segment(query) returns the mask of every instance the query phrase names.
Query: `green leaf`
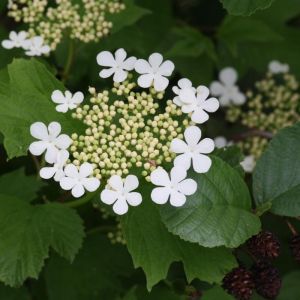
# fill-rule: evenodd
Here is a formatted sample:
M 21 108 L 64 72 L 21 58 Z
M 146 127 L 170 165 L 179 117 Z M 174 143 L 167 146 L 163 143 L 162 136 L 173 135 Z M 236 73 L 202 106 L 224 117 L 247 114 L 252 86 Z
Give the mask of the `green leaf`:
M 99 234 L 90 234 L 86 239 L 81 250 L 72 264 L 70 264 L 59 257 L 55 256 L 50 259 L 45 271 L 45 276 L 49 300 L 63 300 L 67 299 L 78 300 L 88 300 L 113 299 L 123 290 L 121 280 L 129 276 L 132 269 L 132 265 L 130 257 L 124 246 L 118 245 L 114 245 L 105 237 Z
M 25 287 L 17 288 L 12 288 L 5 286 L 2 284 L 0 284 L 0 299 L 7 300 L 31 300 L 29 293 Z
M 144 288 L 139 286 L 136 290 L 136 298 L 132 298 L 134 299 L 139 300 L 155 300 L 159 299 L 164 300 L 187 300 L 186 296 L 176 294 L 174 291 L 167 287 L 162 285 L 158 285 L 153 288 L 150 293 Z
M 16 59 L 7 67 L 7 71 L 5 70 L 0 71 L 0 78 L 3 79 L 0 85 L 0 129 L 4 136 L 4 144 L 9 158 L 26 155 L 29 144 L 34 140 L 30 135 L 30 125 L 35 122 L 40 121 L 47 123 L 54 121 L 59 122 L 62 126 L 62 131 L 69 134 L 75 131 L 80 131 L 80 123 L 72 119 L 70 114 L 64 114 L 56 112 L 55 105 L 51 100 L 51 93 L 56 89 L 64 90 L 63 86 L 46 67 L 45 65 L 34 59 L 30 60 Z
M 212 283 L 221 281 L 225 274 L 236 265 L 235 259 L 230 252 L 230 251 L 224 248 L 216 248 L 210 249 L 202 247 L 196 244 L 188 243 L 169 233 L 160 219 L 159 212 L 151 201 L 144 197 L 143 204 L 136 208 L 130 210 L 128 214 L 122 218 L 122 226 L 126 240 L 128 249 L 132 257 L 135 267 L 142 267 L 147 277 L 147 286 L 149 290 L 158 282 L 166 277 L 170 264 L 175 261 L 182 261 L 188 281 L 190 282 L 195 278 Z M 145 183 L 144 189 L 148 188 Z M 143 190 L 144 196 L 146 191 Z
M 299 287 L 300 275 L 300 271 L 294 271 L 284 276 L 282 282 L 282 287 L 279 296 L 275 299 L 280 300 L 291 300 L 300 299 L 300 291 Z
M 124 10 L 119 13 L 108 16 L 108 20 L 112 22 L 113 24 L 112 30 L 112 34 L 117 32 L 126 27 L 134 24 L 140 19 L 144 16 L 151 13 L 151 11 L 142 7 L 136 5 L 134 1 L 135 0 L 124 0 L 123 2 L 126 6 L 125 10 Z
M 58 204 L 49 204 L 32 206 L 22 200 L 10 196 L 0 195 L 0 280 L 6 284 L 12 286 L 20 286 L 27 277 L 37 278 L 46 258 L 48 257 L 49 247 L 53 248 L 62 256 L 72 261 L 81 245 L 84 234 L 81 220 L 75 211 Z
M 237 0 L 220 0 L 223 5 L 223 7 L 227 10 L 229 14 L 234 15 L 241 15 L 248 16 L 254 13 L 255 11 L 260 10 L 266 9 L 270 7 L 274 0 L 241 0 L 243 1 Z
M 203 297 L 202 295 L 201 300 L 218 300 L 216 299 L 225 300 L 234 300 L 234 298 L 230 295 L 225 292 L 220 286 L 216 286 L 204 292 Z
M 224 21 L 220 27 L 218 33 L 218 37 L 225 43 L 235 56 L 237 56 L 238 45 L 245 43 L 254 43 L 252 42 L 262 43 L 267 44 L 265 43 L 276 41 L 283 41 L 283 37 L 269 26 L 261 20 L 251 19 L 252 18 L 234 17 L 228 16 Z
M 1 194 L 13 196 L 23 200 L 24 201 L 29 202 L 35 199 L 39 190 L 46 185 L 41 180 L 37 180 L 36 176 L 26 176 L 24 167 L 16 170 L 9 173 L 3 174 L 5 175 L 0 176 L 0 188 Z
M 260 219 L 251 212 L 251 198 L 248 188 L 246 184 L 238 173 L 226 163 L 217 157 L 212 157 L 212 166 L 208 172 L 204 174 L 196 174 L 191 172 L 189 177 L 197 181 L 198 185 L 198 189 L 196 193 L 188 198 L 186 203 L 183 207 L 177 208 L 167 205 L 161 208 L 161 213 L 162 219 L 168 230 L 174 234 L 178 235 L 184 240 L 199 244 L 206 247 L 226 246 L 232 248 L 238 247 L 253 235 L 257 234 L 260 229 Z
M 300 154 L 300 142 L 299 138 L 300 132 L 300 122 L 295 125 L 281 130 L 272 140 L 269 144 L 267 149 L 258 161 L 253 176 L 253 192 L 256 204 L 259 207 L 268 201 L 272 203 L 271 211 L 275 214 L 286 216 L 300 216 L 300 160 L 296 158 L 299 152 Z

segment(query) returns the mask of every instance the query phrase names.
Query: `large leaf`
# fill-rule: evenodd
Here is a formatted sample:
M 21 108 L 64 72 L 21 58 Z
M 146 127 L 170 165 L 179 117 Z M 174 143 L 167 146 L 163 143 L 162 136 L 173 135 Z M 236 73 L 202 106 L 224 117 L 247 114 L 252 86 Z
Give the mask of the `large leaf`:
M 300 276 L 300 271 L 294 271 L 288 274 L 287 274 L 283 277 L 282 286 L 279 296 L 275 299 L 282 300 L 291 300 L 300 299 L 300 290 L 299 286 Z
M 300 134 L 300 123 L 298 123 L 292 127 L 286 128 L 282 130 L 273 138 L 264 154 L 262 156 L 257 163 L 253 176 L 253 192 L 257 206 L 261 206 L 269 201 L 272 205 L 271 210 L 275 214 L 287 216 L 300 216 L 300 161 L 298 157 L 300 152 L 300 142 L 299 138 Z
M 0 299 L 7 300 L 31 300 L 30 294 L 29 293 L 25 287 L 17 288 L 12 288 L 5 286 L 2 283 L 0 286 Z
M 183 207 L 177 208 L 166 205 L 160 209 L 163 221 L 170 232 L 179 236 L 184 240 L 196 243 L 206 247 L 224 246 L 233 248 L 237 247 L 253 235 L 259 232 L 260 228 L 260 219 L 251 212 L 251 200 L 248 188 L 238 172 L 231 167 L 226 163 L 217 157 L 213 157 L 212 166 L 208 172 L 204 174 L 196 174 L 191 172 L 190 177 L 196 180 L 198 184 L 198 188 L 196 193 L 188 198 L 187 202 Z
M 69 263 L 56 256 L 52 257 L 47 265 L 45 275 L 47 287 L 48 300 L 63 300 L 67 299 L 78 300 L 97 300 L 101 299 L 106 300 L 114 299 L 122 290 L 121 279 L 129 276 L 132 269 L 132 263 L 129 255 L 124 246 L 118 245 L 114 245 L 105 237 L 98 234 L 91 234 L 86 239 L 80 252 L 72 264 Z
M 265 9 L 270 7 L 274 0 L 245 0 L 239 1 L 241 0 L 220 0 L 223 5 L 223 6 L 230 14 L 235 15 L 243 15 L 248 16 L 254 13 L 255 11 Z
M 230 295 L 225 292 L 220 286 L 214 286 L 214 287 L 204 292 L 202 298 L 201 296 L 201 300 L 220 300 L 218 299 L 223 300 L 234 300 L 234 298 Z
M 28 277 L 37 278 L 46 258 L 48 257 L 49 247 L 53 248 L 62 256 L 72 261 L 74 257 L 81 245 L 84 233 L 81 219 L 74 211 L 59 204 L 49 204 L 32 206 L 22 200 L 10 196 L 0 195 L 0 280 L 11 286 L 19 286 Z
M 55 105 L 51 100 L 51 93 L 56 89 L 64 90 L 63 86 L 47 68 L 41 63 L 34 59 L 30 60 L 16 59 L 7 67 L 7 71 L 3 69 L 0 73 L 1 82 L 0 87 L 0 130 L 3 134 L 5 138 L 4 143 L 9 158 L 26 155 L 29 144 L 33 140 L 30 134 L 29 129 L 31 124 L 37 121 L 48 123 L 52 121 L 58 121 L 62 126 L 63 133 L 71 133 L 80 129 L 78 123 L 71 118 L 70 114 L 65 114 L 56 112 Z
M 36 198 L 38 192 L 45 184 L 41 180 L 37 180 L 37 176 L 26 176 L 24 168 L 21 168 L 16 170 L 9 173 L 3 174 L 5 175 L 0 176 L 0 188 L 1 194 L 13 196 L 17 197 L 25 201 L 29 202 Z
M 225 274 L 235 266 L 236 262 L 230 251 L 224 248 L 216 248 L 210 249 L 199 246 L 199 245 L 186 242 L 168 232 L 161 220 L 158 212 L 154 204 L 144 196 L 144 200 L 142 205 L 129 211 L 127 215 L 122 218 L 122 226 L 127 243 L 128 249 L 133 259 L 135 267 L 142 267 L 147 277 L 147 286 L 149 290 L 155 284 L 166 277 L 170 264 L 175 261 L 182 261 L 188 281 L 197 278 L 211 283 L 216 282 L 220 282 Z M 145 184 L 143 194 L 145 195 Z

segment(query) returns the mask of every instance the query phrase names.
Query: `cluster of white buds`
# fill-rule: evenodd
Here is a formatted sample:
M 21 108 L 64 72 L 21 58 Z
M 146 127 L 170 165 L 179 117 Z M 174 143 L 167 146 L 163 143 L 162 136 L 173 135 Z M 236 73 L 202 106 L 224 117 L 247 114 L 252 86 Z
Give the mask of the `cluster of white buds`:
M 103 37 L 108 35 L 113 25 L 108 19 L 108 15 L 118 13 L 125 9 L 125 5 L 117 0 L 82 0 L 82 5 L 73 3 L 73 0 L 57 0 L 53 1 L 43 0 L 10 0 L 8 6 L 8 15 L 13 18 L 17 22 L 23 22 L 29 25 L 28 33 L 30 37 L 38 36 L 42 37 L 51 50 L 55 50 L 66 31 L 72 39 L 76 39 L 86 43 L 93 41 L 97 42 Z
M 174 69 L 174 64 L 170 61 L 163 61 L 162 54 L 154 53 L 149 57 L 149 61 L 132 57 L 127 58 L 127 52 L 123 49 L 118 49 L 114 55 L 106 50 L 97 55 L 97 63 L 105 68 L 98 74 L 103 78 L 113 76 L 114 84 L 113 88 L 97 92 L 94 87 L 89 88 L 90 97 L 88 102 L 80 106 L 84 99 L 83 93 L 78 92 L 73 95 L 69 92 L 56 91 L 52 92 L 52 101 L 59 105 L 55 109 L 61 113 L 74 109 L 73 118 L 80 120 L 86 125 L 85 133 L 80 135 L 76 133 L 71 134 L 72 141 L 68 146 L 68 158 L 61 159 L 56 161 L 55 170 L 60 169 L 59 183 L 63 189 L 72 190 L 73 196 L 80 197 L 85 191 L 94 191 L 100 186 L 100 180 L 106 184 L 100 195 L 101 201 L 112 206 L 115 213 L 121 215 L 127 212 L 129 206 L 138 206 L 142 201 L 142 195 L 137 190 L 139 186 L 139 178 L 143 177 L 149 182 L 156 186 L 151 193 L 152 201 L 158 204 L 164 204 L 169 201 L 171 205 L 178 207 L 184 205 L 186 197 L 196 192 L 198 184 L 192 179 L 186 178 L 188 169 L 192 166 L 196 173 L 205 173 L 211 168 L 211 159 L 206 155 L 214 151 L 214 141 L 208 138 L 201 139 L 201 129 L 194 124 L 201 124 L 209 119 L 209 114 L 217 110 L 219 106 L 218 100 L 214 98 L 208 98 L 209 93 L 207 87 L 201 86 L 194 88 L 188 79 L 181 79 L 173 90 L 176 95 L 173 100 L 163 101 L 165 90 L 169 84 L 169 79 Z M 174 164 L 169 175 L 163 167 Z M 52 166 L 51 174 L 41 177 L 50 178 L 54 171 Z M 134 70 L 139 74 L 135 82 Z M 32 152 L 30 148 L 31 153 L 39 155 L 41 151 Z

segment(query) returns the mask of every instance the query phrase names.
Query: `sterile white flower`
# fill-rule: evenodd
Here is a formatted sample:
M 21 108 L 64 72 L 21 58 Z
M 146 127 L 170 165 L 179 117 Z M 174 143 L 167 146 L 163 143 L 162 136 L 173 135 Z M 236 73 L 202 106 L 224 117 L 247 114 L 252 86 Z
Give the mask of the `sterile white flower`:
M 216 136 L 218 137 L 214 138 L 215 147 L 219 149 L 222 148 L 227 147 L 225 146 L 229 145 L 230 141 L 229 143 L 226 138 L 223 136 Z
M 52 93 L 51 98 L 53 102 L 59 104 L 55 107 L 58 112 L 62 112 L 65 113 L 69 110 L 76 108 L 79 104 L 83 102 L 84 98 L 84 96 L 82 92 L 76 92 L 73 96 L 70 91 L 65 91 L 64 95 L 60 90 L 56 90 Z
M 63 176 L 64 178 L 64 167 L 69 157 L 69 152 L 66 150 L 62 150 L 58 152 L 56 160 L 53 166 L 51 167 L 44 167 L 40 170 L 40 174 L 41 178 L 45 179 L 49 179 L 53 177 L 54 175 L 54 180 L 58 182 Z
M 214 143 L 212 139 L 208 138 L 201 140 L 201 129 L 195 126 L 190 126 L 184 132 L 185 142 L 182 140 L 177 138 L 173 139 L 170 146 L 170 150 L 175 153 L 180 155 L 177 156 L 174 161 L 174 166 L 178 166 L 187 170 L 193 165 L 193 169 L 198 173 L 206 173 L 210 169 L 211 165 L 211 160 L 206 154 L 211 153 L 214 149 Z
M 170 81 L 165 77 L 171 76 L 174 69 L 174 63 L 169 60 L 163 61 L 163 56 L 158 53 L 154 53 L 149 56 L 148 61 L 142 59 L 138 59 L 135 65 L 135 69 L 137 73 L 142 74 L 138 79 L 138 86 L 145 88 L 150 88 L 153 84 L 156 91 L 162 91 L 166 89 Z
M 31 135 L 35 138 L 39 140 L 34 142 L 30 144 L 29 150 L 32 154 L 37 156 L 41 154 L 46 151 L 45 160 L 49 163 L 55 163 L 59 150 L 65 150 L 71 145 L 72 141 L 68 135 L 64 134 L 60 135 L 61 129 L 61 125 L 57 122 L 51 122 L 47 128 L 45 124 L 41 122 L 36 122 L 30 126 L 30 131 Z
M 28 35 L 27 32 L 23 31 L 21 31 L 18 33 L 14 31 L 11 31 L 9 35 L 9 39 L 7 40 L 3 40 L 2 43 L 2 47 L 7 49 L 20 48 L 27 49 L 29 45 L 30 44 L 28 39 L 27 38 Z
M 141 194 L 137 192 L 132 192 L 137 188 L 139 184 L 138 178 L 133 175 L 129 175 L 125 178 L 124 183 L 121 177 L 117 175 L 113 175 L 108 181 L 108 187 L 102 191 L 101 196 L 101 201 L 106 204 L 111 205 L 113 204 L 113 210 L 116 214 L 121 215 L 125 214 L 128 210 L 128 204 L 132 206 L 137 206 L 142 203 L 142 198 Z
M 219 107 L 219 101 L 215 98 L 207 98 L 209 95 L 209 89 L 202 85 L 197 88 L 196 93 L 190 89 L 186 89 L 181 92 L 180 99 L 183 104 L 181 108 L 182 112 L 187 113 L 191 113 L 191 120 L 197 124 L 201 124 L 205 122 L 210 118 L 207 112 L 216 112 Z
M 60 186 L 65 190 L 71 190 L 72 195 L 77 198 L 81 197 L 85 192 L 85 190 L 92 192 L 96 191 L 100 185 L 100 181 L 96 178 L 90 176 L 93 172 L 93 166 L 89 163 L 84 163 L 78 168 L 73 164 L 68 164 L 64 169 L 65 176 L 60 179 Z
M 192 86 L 192 82 L 188 79 L 187 78 L 183 78 L 178 81 L 178 86 L 174 86 L 172 89 L 173 91 L 177 96 L 174 97 L 173 100 L 174 103 L 179 106 L 182 106 L 184 103 L 181 98 L 182 98 L 182 95 L 185 95 L 187 90 L 190 91 L 195 94 L 196 93 L 196 89 Z M 189 101 L 189 99 L 187 99 L 188 101 Z
M 185 169 L 180 167 L 174 167 L 171 169 L 170 176 L 163 168 L 159 167 L 151 173 L 150 177 L 152 184 L 159 186 L 159 187 L 153 189 L 151 193 L 151 197 L 152 201 L 158 204 L 166 204 L 169 199 L 172 206 L 179 207 L 185 204 L 186 200 L 186 196 L 191 195 L 195 193 L 197 189 L 197 184 L 195 180 L 191 179 L 186 179 L 187 173 Z
M 126 79 L 128 75 L 128 71 L 129 71 L 133 70 L 135 65 L 136 59 L 137 58 L 133 57 L 126 58 L 127 54 L 125 50 L 122 47 L 115 52 L 115 57 L 111 52 L 107 51 L 104 51 L 100 52 L 97 56 L 97 62 L 100 66 L 109 67 L 109 68 L 103 70 L 98 74 L 102 78 L 107 78 L 113 75 L 113 81 L 116 82 L 122 82 Z
M 270 72 L 274 74 L 285 73 L 289 72 L 289 66 L 288 64 L 284 64 L 276 60 L 274 60 L 270 62 L 268 68 Z
M 39 36 L 35 36 L 28 41 L 30 41 L 29 46 L 25 49 L 27 50 L 25 53 L 26 55 L 31 56 L 40 56 L 49 54 L 51 50 L 49 46 L 44 44 L 44 40 L 43 37 Z
M 215 81 L 211 83 L 210 88 L 211 94 L 218 97 L 220 102 L 220 106 L 227 106 L 231 104 L 240 105 L 244 104 L 246 100 L 245 95 L 241 92 L 236 84 L 238 76 L 236 70 L 230 67 L 228 67 L 221 70 L 219 74 L 219 81 Z
M 246 173 L 252 173 L 254 169 L 255 165 L 256 164 L 255 159 L 253 155 L 248 155 L 250 156 L 246 156 L 242 162 L 240 164 L 243 168 Z

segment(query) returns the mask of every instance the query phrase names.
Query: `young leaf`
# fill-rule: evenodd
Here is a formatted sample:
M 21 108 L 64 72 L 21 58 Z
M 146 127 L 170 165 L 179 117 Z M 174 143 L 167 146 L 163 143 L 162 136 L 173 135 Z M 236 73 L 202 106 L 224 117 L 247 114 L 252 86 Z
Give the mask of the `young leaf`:
M 37 278 L 46 258 L 47 259 L 50 246 L 67 259 L 72 260 L 77 252 L 81 245 L 84 233 L 83 232 L 82 222 L 76 212 L 59 204 L 49 204 L 32 206 L 22 200 L 10 196 L 0 195 L 0 280 L 6 284 L 12 286 L 20 286 L 27 277 Z
M 59 122 L 62 126 L 62 131 L 69 134 L 75 131 L 80 131 L 79 123 L 73 120 L 69 114 L 58 113 L 55 109 L 55 105 L 51 100 L 51 94 L 56 89 L 65 90 L 63 86 L 47 68 L 41 63 L 36 60 L 15 59 L 12 64 L 8 65 L 7 70 L 0 71 L 0 77 L 1 81 L 0 88 L 0 129 L 4 136 L 4 144 L 9 158 L 26 155 L 29 144 L 33 139 L 30 134 L 30 125 L 35 122 L 40 121 L 47 123 L 54 121 Z
M 197 192 L 188 198 L 184 206 L 179 208 L 168 206 L 161 207 L 161 213 L 162 219 L 168 230 L 174 234 L 178 235 L 184 240 L 199 244 L 206 247 L 226 246 L 232 248 L 237 247 L 253 235 L 258 233 L 260 229 L 260 219 L 251 212 L 251 200 L 249 191 L 246 184 L 237 172 L 226 163 L 217 157 L 213 157 L 212 167 L 206 174 L 196 174 L 192 172 L 190 177 L 197 181 L 198 185 Z
M 107 238 L 102 235 L 97 233 L 88 235 L 81 250 L 72 264 L 65 261 L 59 257 L 55 256 L 50 259 L 45 272 L 46 282 L 48 289 L 47 291 L 49 300 L 63 300 L 67 299 L 78 300 L 87 300 L 114 299 L 122 290 L 121 279 L 129 276 L 133 268 L 131 260 L 125 247 L 120 245 L 113 245 Z
M 220 0 L 223 5 L 224 8 L 232 15 L 239 15 L 248 16 L 254 13 L 255 11 L 260 10 L 266 9 L 270 7 L 274 0 L 242 0 L 244 1 L 236 0 Z
M 259 207 L 268 202 L 272 203 L 271 211 L 275 214 L 286 216 L 300 216 L 300 160 L 296 157 L 300 152 L 300 142 L 299 138 L 300 134 L 300 122 L 295 125 L 281 130 L 271 141 L 267 149 L 258 161 L 253 176 L 253 192 L 256 204 Z
M 37 192 L 45 185 L 42 180 L 37 180 L 36 176 L 26 176 L 24 168 L 21 168 L 16 170 L 9 173 L 3 174 L 5 175 L 0 176 L 0 188 L 1 194 L 13 196 L 23 200 L 24 201 L 29 202 L 33 200 L 37 196 Z
M 166 228 L 160 219 L 159 213 L 155 206 L 150 200 L 144 198 L 143 204 L 129 211 L 127 215 L 122 218 L 122 226 L 126 240 L 128 249 L 133 259 L 135 267 L 142 267 L 147 277 L 147 286 L 149 290 L 158 282 L 166 277 L 170 264 L 175 261 L 182 261 L 189 282 L 195 278 L 212 283 L 221 281 L 225 274 L 235 266 L 236 262 L 230 251 L 224 248 L 216 248 L 210 249 L 199 246 L 199 245 L 186 242 L 168 232 Z

